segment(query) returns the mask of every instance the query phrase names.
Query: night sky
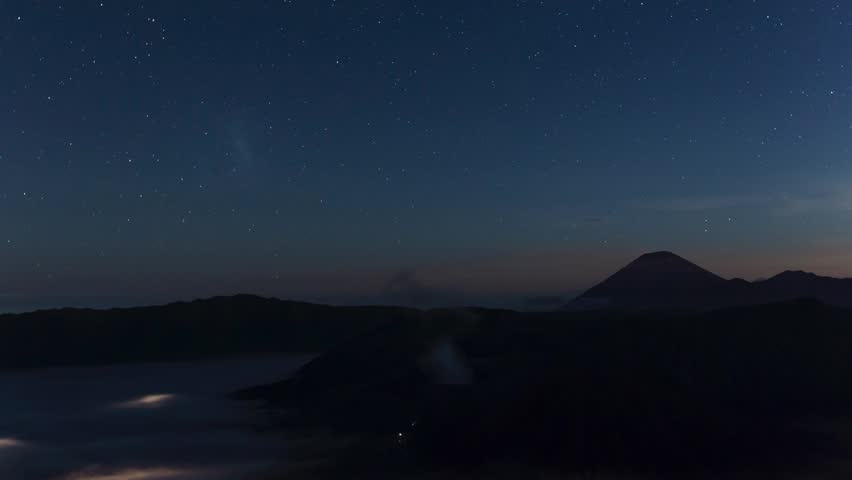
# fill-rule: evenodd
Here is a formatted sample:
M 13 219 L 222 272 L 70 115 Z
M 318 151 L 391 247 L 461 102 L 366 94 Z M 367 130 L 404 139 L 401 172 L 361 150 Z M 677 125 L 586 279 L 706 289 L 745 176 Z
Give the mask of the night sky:
M 619 1 L 301 0 L 251 1 L 60 1 L 4 0 L 0 10 L 0 308 L 50 303 L 135 303 L 241 292 L 336 301 L 401 294 L 467 295 L 467 299 L 516 295 L 565 294 L 588 286 L 643 251 L 670 249 L 723 275 L 756 278 L 792 268 L 852 277 L 852 3 L 842 0 Z

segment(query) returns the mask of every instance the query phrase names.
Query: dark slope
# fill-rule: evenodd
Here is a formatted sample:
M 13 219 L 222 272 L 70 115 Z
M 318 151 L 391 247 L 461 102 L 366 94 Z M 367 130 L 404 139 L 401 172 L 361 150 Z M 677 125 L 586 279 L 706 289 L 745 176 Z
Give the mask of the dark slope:
M 0 368 L 54 366 L 152 361 L 187 360 L 239 354 L 285 352 L 321 352 L 346 339 L 384 323 L 418 314 L 416 310 L 392 307 L 334 307 L 266 298 L 248 295 L 238 295 L 159 306 L 102 310 L 74 309 L 47 310 L 23 314 L 0 315 Z
M 619 310 L 701 310 L 742 305 L 752 305 L 791 300 L 799 298 L 814 298 L 832 305 L 852 307 L 852 279 L 838 279 L 801 272 L 785 272 L 768 280 L 750 282 L 740 279 L 727 280 L 700 267 L 670 252 L 656 252 L 641 256 L 567 305 L 566 310 L 612 309 Z
M 747 469 L 788 471 L 806 463 L 814 451 L 830 456 L 836 446 L 832 437 L 801 429 L 810 418 L 837 419 L 852 417 L 852 351 L 847 344 L 852 335 L 852 312 L 809 301 L 794 302 L 689 314 L 617 313 L 599 314 L 577 313 L 526 314 L 486 311 L 443 312 L 436 322 L 426 322 L 433 312 L 408 325 L 392 325 L 355 339 L 314 360 L 292 380 L 239 393 L 239 397 L 264 400 L 293 412 L 287 426 L 334 427 L 348 431 L 385 433 L 390 444 L 406 452 L 404 456 L 430 468 L 469 467 L 492 464 L 523 464 L 546 470 L 644 472 L 700 472 Z M 437 342 L 451 342 L 472 371 L 470 384 L 447 384 L 436 380 L 427 361 Z
M 797 297 L 807 297 L 816 298 L 826 303 L 852 307 L 852 279 L 840 279 L 816 275 L 812 273 L 797 271 L 786 271 L 771 278 L 753 283 L 756 293 L 765 301 L 777 301 Z

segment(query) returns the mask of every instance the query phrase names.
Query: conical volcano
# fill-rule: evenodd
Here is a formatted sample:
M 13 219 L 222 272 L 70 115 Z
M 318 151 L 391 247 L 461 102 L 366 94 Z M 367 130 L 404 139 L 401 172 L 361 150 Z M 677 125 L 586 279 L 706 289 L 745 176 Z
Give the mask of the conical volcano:
M 686 308 L 690 309 L 710 307 L 734 303 L 738 295 L 739 283 L 726 280 L 671 252 L 662 251 L 642 255 L 599 284 L 588 290 L 568 306 L 572 308 L 583 308 L 600 307 L 631 310 L 664 308 L 679 309 Z

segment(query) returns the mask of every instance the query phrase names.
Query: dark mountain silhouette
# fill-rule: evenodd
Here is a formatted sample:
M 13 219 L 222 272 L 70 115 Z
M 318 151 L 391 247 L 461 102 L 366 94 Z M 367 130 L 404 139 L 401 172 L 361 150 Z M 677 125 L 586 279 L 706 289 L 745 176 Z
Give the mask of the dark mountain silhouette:
M 657 252 L 644 254 L 599 284 L 593 287 L 568 304 L 564 309 L 573 310 L 612 309 L 617 310 L 698 310 L 734 306 L 763 304 L 809 297 L 834 305 L 852 307 L 852 279 L 839 279 L 802 272 L 785 272 L 769 279 L 751 282 L 739 278 L 728 280 L 706 270 L 671 252 Z
M 759 296 L 765 301 L 778 301 L 796 297 L 810 297 L 819 299 L 825 303 L 846 306 L 852 306 L 852 279 L 840 279 L 822 276 L 802 271 L 786 271 L 771 278 L 753 283 Z
M 668 308 L 690 308 L 695 306 L 706 307 L 724 304 L 723 298 L 727 296 L 730 289 L 726 280 L 670 252 L 656 252 L 644 254 L 599 284 L 585 292 L 573 305 L 578 306 L 584 305 L 620 309 L 639 309 L 663 307 Z
M 418 310 L 395 307 L 336 307 L 248 295 L 236 295 L 147 307 L 102 310 L 86 309 L 67 309 L 45 310 L 22 314 L 0 314 L 0 368 L 37 367 L 203 359 L 233 355 L 285 352 L 315 353 L 323 351 L 343 340 L 387 322 L 420 315 Z
M 354 336 L 405 319 L 433 319 L 436 311 L 384 306 L 338 307 L 245 295 L 237 295 L 158 306 L 102 310 L 84 309 L 62 309 L 0 315 L 0 368 L 101 364 L 154 361 L 187 360 L 246 354 L 285 352 L 313 353 L 325 351 Z M 803 272 L 786 272 L 762 281 L 750 282 L 740 279 L 726 280 L 670 252 L 658 252 L 643 255 L 569 304 L 568 310 L 707 310 L 721 307 L 762 304 L 809 297 L 831 305 L 852 307 L 852 279 L 836 279 Z M 557 297 L 536 299 L 530 310 L 552 309 Z

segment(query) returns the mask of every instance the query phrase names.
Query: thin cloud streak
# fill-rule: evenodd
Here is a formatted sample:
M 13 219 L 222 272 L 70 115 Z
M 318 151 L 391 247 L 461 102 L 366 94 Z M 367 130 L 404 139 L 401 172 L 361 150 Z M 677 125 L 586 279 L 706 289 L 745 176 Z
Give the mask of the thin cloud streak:
M 754 195 L 712 195 L 708 196 L 697 196 L 681 197 L 662 199 L 657 199 L 634 202 L 631 206 L 641 209 L 675 212 L 698 212 L 758 205 L 770 202 L 771 198 Z
M 648 200 L 631 203 L 632 208 L 670 212 L 703 212 L 717 210 L 749 208 L 764 209 L 771 214 L 781 216 L 790 216 L 822 212 L 843 212 L 852 211 L 852 190 L 845 188 L 830 188 L 812 193 L 781 193 L 773 195 L 729 195 L 689 196 Z

